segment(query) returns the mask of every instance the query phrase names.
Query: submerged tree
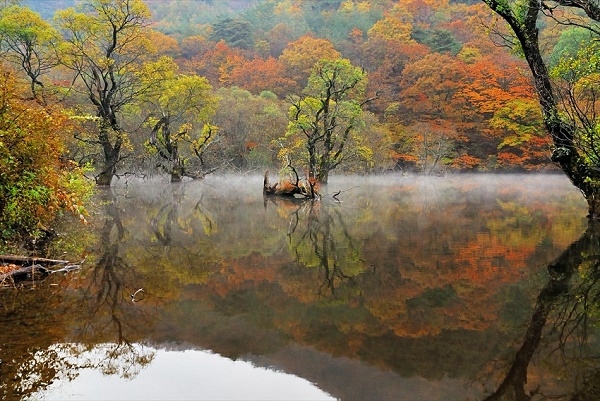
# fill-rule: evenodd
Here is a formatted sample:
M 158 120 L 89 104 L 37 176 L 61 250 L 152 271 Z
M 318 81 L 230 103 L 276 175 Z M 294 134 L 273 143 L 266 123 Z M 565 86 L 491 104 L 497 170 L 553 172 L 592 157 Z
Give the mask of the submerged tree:
M 146 31 L 150 16 L 150 11 L 142 0 L 88 0 L 78 12 L 72 8 L 57 12 L 56 19 L 65 37 L 65 44 L 62 50 L 62 64 L 74 71 L 76 77 L 83 85 L 81 91 L 89 100 L 95 110 L 98 123 L 98 131 L 96 137 L 85 139 L 87 143 L 102 147 L 102 166 L 97 178 L 97 185 L 109 185 L 117 170 L 117 165 L 122 159 L 122 151 L 129 141 L 120 121 L 120 113 L 125 105 L 132 103 L 144 93 L 145 89 L 136 73 L 140 68 L 147 56 L 154 53 Z
M 366 73 L 360 68 L 352 66 L 349 60 L 342 59 L 338 60 L 322 60 L 316 64 L 303 96 L 293 98 L 289 113 L 290 121 L 285 137 L 292 143 L 282 152 L 285 157 L 293 150 L 303 150 L 302 157 L 308 171 L 308 178 L 324 183 L 328 181 L 329 173 L 351 157 L 371 158 L 370 148 L 362 143 L 359 134 L 363 121 L 364 94 L 366 83 Z
M 514 37 L 503 35 L 510 45 L 519 48 L 526 60 L 532 73 L 543 116 L 544 124 L 553 141 L 552 160 L 559 165 L 572 182 L 584 195 L 588 204 L 589 218 L 596 219 L 600 218 L 600 150 L 598 143 L 600 139 L 598 110 L 596 110 L 598 87 L 596 78 L 600 72 L 600 63 L 595 62 L 598 58 L 597 53 L 586 53 L 580 61 L 585 60 L 588 67 L 569 84 L 557 90 L 552 79 L 552 75 L 541 49 L 539 25 L 541 19 L 555 19 L 560 24 L 577 26 L 587 28 L 595 39 L 599 34 L 595 23 L 600 21 L 600 5 L 594 0 L 560 0 L 547 2 L 536 0 L 515 1 L 501 0 L 481 0 L 486 4 L 509 25 L 514 33 Z
M 148 87 L 153 86 L 150 92 L 143 100 L 144 109 L 149 113 L 147 121 L 152 127 L 150 138 L 147 142 L 147 146 L 151 153 L 157 154 L 160 159 L 160 164 L 171 177 L 171 182 L 178 182 L 185 176 L 200 178 L 211 171 L 206 169 L 204 158 L 204 153 L 215 138 L 216 128 L 209 123 L 210 118 L 214 115 L 217 104 L 217 99 L 212 93 L 212 88 L 207 79 L 196 75 L 187 75 L 177 74 L 177 65 L 169 58 L 162 58 L 158 62 L 147 65 L 141 75 L 142 81 L 148 81 Z M 188 167 L 189 155 L 192 151 L 198 159 L 196 171 L 191 171 Z M 189 145 L 182 149 L 181 144 Z

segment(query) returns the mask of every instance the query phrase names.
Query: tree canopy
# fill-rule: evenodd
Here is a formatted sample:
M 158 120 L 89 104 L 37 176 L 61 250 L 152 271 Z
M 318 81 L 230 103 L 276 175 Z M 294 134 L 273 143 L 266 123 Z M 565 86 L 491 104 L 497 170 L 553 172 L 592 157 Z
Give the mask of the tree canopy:
M 0 247 L 8 239 L 41 237 L 50 233 L 51 225 L 56 217 L 64 211 L 70 211 L 85 221 L 84 203 L 91 194 L 91 189 L 84 176 L 84 170 L 68 160 L 66 145 L 69 141 L 69 137 L 77 128 L 66 112 L 59 107 L 44 105 L 30 99 L 25 99 L 15 82 L 13 73 L 0 68 Z
M 191 137 L 180 136 L 186 150 L 185 163 L 200 159 L 188 145 L 209 132 L 212 154 L 203 153 L 202 160 L 239 171 L 260 160 L 263 168 L 280 168 L 292 155 L 306 170 L 375 172 L 402 170 L 440 174 L 450 171 L 525 171 L 557 168 L 561 153 L 570 146 L 563 140 L 570 135 L 581 153 L 584 168 L 593 168 L 596 139 L 593 106 L 595 102 L 595 35 L 583 17 L 596 15 L 592 1 L 539 3 L 535 15 L 522 2 L 484 1 L 379 0 L 370 2 L 357 0 L 322 2 L 295 0 L 184 2 L 165 0 L 87 0 L 79 2 L 57 1 L 50 5 L 30 0 L 3 7 L 0 23 L 1 50 L 14 65 L 16 75 L 29 83 L 33 97 L 47 87 L 82 120 L 85 129 L 77 132 L 78 146 L 70 145 L 73 157 L 79 163 L 92 162 L 98 184 L 109 185 L 114 176 L 165 167 L 162 163 L 150 162 L 160 153 L 153 145 L 162 134 L 183 132 L 188 123 L 208 126 Z M 159 92 L 172 93 L 165 82 L 183 91 L 180 99 L 172 95 L 168 104 L 188 98 L 180 84 L 206 83 L 205 99 L 227 96 L 226 102 L 210 107 L 217 123 L 190 115 L 166 128 L 161 121 Z M 331 99 L 328 110 L 335 110 L 335 118 L 325 124 L 321 110 L 327 96 L 317 89 L 314 71 L 325 62 L 341 64 L 347 62 L 364 77 L 359 90 L 348 90 L 346 99 Z M 529 49 L 513 46 L 521 40 L 497 20 L 500 11 L 521 34 L 535 25 L 538 37 L 520 37 L 535 41 L 546 70 L 532 75 L 527 72 L 532 63 Z M 312 117 L 329 136 L 315 160 L 311 163 L 305 130 Z M 144 76 L 142 72 L 162 57 L 177 68 L 176 79 L 157 74 Z M 549 121 L 561 121 L 576 128 L 573 134 L 545 135 L 539 124 L 548 125 Z M 539 94 L 549 88 L 561 100 L 553 106 L 537 102 Z M 291 105 L 298 112 L 291 115 L 288 128 L 281 128 L 281 111 Z M 239 111 L 244 104 L 270 111 L 250 116 Z M 554 162 L 549 158 L 552 145 L 556 149 Z M 55 12 L 54 20 L 49 20 L 48 10 Z M 274 114 L 278 123 L 269 126 Z M 326 179 L 327 173 L 318 173 L 320 179 Z
M 523 54 L 532 73 L 545 127 L 553 142 L 552 160 L 558 164 L 576 187 L 580 189 L 586 198 L 589 209 L 589 218 L 600 218 L 600 173 L 597 143 L 598 139 L 598 122 L 596 104 L 596 77 L 598 73 L 597 65 L 595 61 L 595 41 L 583 42 L 580 49 L 569 52 L 557 62 L 553 75 L 564 79 L 555 81 L 542 51 L 542 37 L 538 28 L 540 20 L 550 20 L 570 27 L 575 26 L 584 28 L 593 36 L 597 36 L 594 23 L 600 21 L 600 8 L 596 2 L 583 0 L 577 1 L 558 1 L 551 7 L 543 2 L 533 0 L 522 2 L 510 2 L 494 0 L 483 1 L 509 26 L 515 36 L 507 38 L 508 44 Z M 581 21 L 580 10 L 588 17 L 588 21 Z

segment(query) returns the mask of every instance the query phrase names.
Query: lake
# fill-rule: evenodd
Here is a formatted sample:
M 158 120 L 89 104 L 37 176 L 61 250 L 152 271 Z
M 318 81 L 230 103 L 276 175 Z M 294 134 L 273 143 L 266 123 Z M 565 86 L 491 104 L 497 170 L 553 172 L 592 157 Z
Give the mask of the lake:
M 200 181 L 172 184 L 160 179 L 119 181 L 113 188 L 99 190 L 86 225 L 66 219 L 49 251 L 54 258 L 60 250 L 66 260 L 83 261 L 81 271 L 55 274 L 33 286 L 0 290 L 0 400 L 172 400 L 439 400 L 600 399 L 600 345 L 597 340 L 600 311 L 600 229 L 585 219 L 587 207 L 580 193 L 561 175 L 485 175 L 417 177 L 403 175 L 332 177 L 317 202 L 262 197 L 262 177 L 214 175 Z

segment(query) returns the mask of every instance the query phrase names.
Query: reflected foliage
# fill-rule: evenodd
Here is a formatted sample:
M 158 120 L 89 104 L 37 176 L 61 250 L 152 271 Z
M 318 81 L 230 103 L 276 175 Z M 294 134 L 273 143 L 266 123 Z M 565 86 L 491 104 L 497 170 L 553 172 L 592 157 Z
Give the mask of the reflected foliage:
M 269 197 L 268 200 L 283 210 L 280 214 L 289 216 L 288 229 L 287 234 L 290 251 L 294 258 L 297 268 L 304 269 L 317 269 L 322 279 L 315 294 L 319 297 L 331 297 L 337 300 L 341 295 L 339 289 L 343 289 L 344 299 L 351 295 L 351 289 L 356 283 L 353 278 L 361 273 L 365 267 L 358 248 L 345 224 L 343 215 L 334 205 L 316 201 L 291 200 L 283 198 Z
M 547 266 L 548 281 L 539 294 L 531 318 L 520 347 L 516 352 L 513 361 L 500 385 L 486 400 L 528 400 L 538 397 L 550 399 L 594 400 L 600 398 L 600 384 L 598 380 L 600 369 L 598 358 L 600 354 L 597 341 L 598 313 L 600 294 L 600 279 L 598 267 L 600 266 L 600 223 L 590 222 L 588 228 L 580 238 L 574 242 L 554 261 Z M 547 383 L 542 379 L 553 370 L 564 376 L 563 381 L 570 384 L 560 387 L 554 382 Z M 530 368 L 534 357 L 542 358 L 543 363 Z
M 304 377 L 339 399 L 481 399 L 496 390 L 508 393 L 502 380 L 531 392 L 539 381 L 546 395 L 578 392 L 585 377 L 594 378 L 594 363 L 581 357 L 594 354 L 595 293 L 596 231 L 591 229 L 560 256 L 585 228 L 585 222 L 572 219 L 585 205 L 562 176 L 543 177 L 553 185 L 541 185 L 531 176 L 451 177 L 414 180 L 400 175 L 384 179 L 333 176 L 319 201 L 264 198 L 260 192 L 261 177 L 212 176 L 204 180 L 173 185 L 165 181 L 131 182 L 98 195 L 99 210 L 90 217 L 91 236 L 85 237 L 88 256 L 81 272 L 49 279 L 34 292 L 0 292 L 1 318 L 2 390 L 11 396 L 31 396 L 54 380 L 68 380 L 85 367 L 130 378 L 153 358 L 143 345 L 178 343 L 209 350 L 232 359 L 245 359 Z M 555 379 L 557 371 L 563 374 L 562 360 L 574 364 L 569 385 Z M 538 357 L 514 344 L 537 336 Z M 588 335 L 587 349 L 577 360 L 575 337 L 585 331 Z M 529 362 L 528 368 L 512 374 L 509 365 L 516 360 Z M 542 332 L 539 326 L 524 330 L 533 315 L 543 317 Z M 552 285 L 541 267 L 555 260 L 549 269 Z M 94 353 L 102 354 L 102 363 L 91 363 Z M 529 373 L 524 388 L 522 372 Z

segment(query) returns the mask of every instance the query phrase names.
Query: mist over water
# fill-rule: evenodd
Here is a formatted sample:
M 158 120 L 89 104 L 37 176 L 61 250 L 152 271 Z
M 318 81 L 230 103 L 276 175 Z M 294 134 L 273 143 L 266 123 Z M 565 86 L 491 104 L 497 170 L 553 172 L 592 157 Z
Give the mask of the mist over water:
M 289 381 L 276 396 L 286 400 L 305 393 L 305 399 L 385 399 L 414 400 L 481 399 L 498 387 L 509 368 L 535 308 L 536 298 L 548 279 L 547 267 L 586 231 L 586 204 L 563 175 L 456 175 L 425 177 L 396 174 L 381 176 L 332 176 L 317 201 L 262 197 L 262 175 L 241 176 L 214 174 L 204 180 L 170 184 L 167 179 L 117 181 L 113 188 L 99 190 L 87 227 L 70 223 L 61 228 L 60 247 L 68 247 L 72 260 L 87 255 L 82 272 L 48 278 L 35 292 L 36 301 L 0 292 L 2 305 L 11 305 L 13 319 L 1 321 L 4 362 L 1 388 L 6 394 L 91 399 L 83 386 L 100 390 L 109 385 L 127 394 L 159 397 L 145 382 L 178 389 L 177 399 L 218 399 L 218 386 L 190 384 L 188 371 L 176 373 L 179 366 L 195 372 L 223 372 L 210 382 L 219 383 L 240 374 L 239 383 L 251 382 L 258 387 L 224 395 L 228 399 L 256 399 L 256 388 L 268 387 L 278 379 Z M 576 383 L 553 375 L 571 368 L 573 377 L 587 373 L 555 361 L 548 349 L 540 347 L 527 387 L 543 386 L 549 394 L 576 392 Z M 243 370 L 227 361 L 248 362 Z M 594 344 L 585 351 L 597 356 Z M 254 369 L 266 369 L 279 378 Z M 24 384 L 20 377 L 35 378 Z
M 533 201 L 565 195 L 580 195 L 579 191 L 573 186 L 563 174 L 449 174 L 441 177 L 393 173 L 382 175 L 332 175 L 327 184 L 321 186 L 319 192 L 324 202 L 337 202 L 331 197 L 339 191 L 337 198 L 342 202 L 353 202 L 370 196 L 374 199 L 378 196 L 384 196 L 388 193 L 400 194 L 405 198 L 416 202 L 444 204 L 463 201 L 466 194 L 471 200 L 493 200 L 497 197 L 509 194 L 521 194 L 520 200 Z M 133 179 L 115 181 L 114 190 L 146 196 L 164 196 L 165 192 L 184 190 L 191 196 L 199 199 L 207 196 L 231 200 L 242 200 L 246 197 L 256 197 L 262 194 L 263 175 L 254 174 L 245 175 L 220 174 L 216 173 L 198 181 L 189 180 L 176 184 L 170 184 L 168 178 Z M 278 177 L 271 172 L 270 179 L 272 183 L 277 182 Z M 585 208 L 585 203 L 582 197 L 578 202 Z

